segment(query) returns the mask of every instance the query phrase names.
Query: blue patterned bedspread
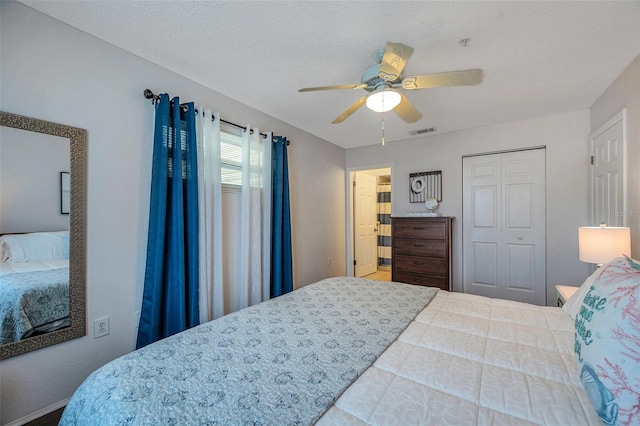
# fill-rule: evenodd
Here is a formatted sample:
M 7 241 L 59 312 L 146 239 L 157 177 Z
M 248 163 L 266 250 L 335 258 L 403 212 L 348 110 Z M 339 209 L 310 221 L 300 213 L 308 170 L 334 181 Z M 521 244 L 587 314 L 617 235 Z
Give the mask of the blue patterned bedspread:
M 262 425 L 313 424 L 351 383 L 370 366 L 430 301 L 438 289 L 393 283 L 341 277 L 324 280 L 293 292 L 201 325 L 148 346 L 113 361 L 92 373 L 73 395 L 64 412 L 60 425 L 109 425 L 132 424 L 219 425 L 258 424 Z
M 0 276 L 0 344 L 9 343 L 20 340 L 37 328 L 66 318 L 69 314 L 69 268 L 42 271 L 4 274 Z

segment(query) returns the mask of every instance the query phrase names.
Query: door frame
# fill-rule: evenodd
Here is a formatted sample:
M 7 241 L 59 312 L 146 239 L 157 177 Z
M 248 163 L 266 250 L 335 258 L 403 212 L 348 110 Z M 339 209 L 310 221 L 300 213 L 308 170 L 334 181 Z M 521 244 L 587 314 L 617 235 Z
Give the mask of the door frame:
M 627 226 L 628 199 L 627 194 L 627 172 L 628 168 L 627 164 L 628 160 L 627 151 L 627 130 L 626 126 L 627 120 L 627 109 L 623 108 L 595 131 L 589 135 L 589 158 L 593 158 L 594 153 L 593 150 L 594 140 L 619 122 L 622 121 L 622 153 L 623 157 L 622 184 L 623 210 L 622 214 L 623 226 Z M 594 223 L 595 211 L 593 192 L 593 172 L 594 168 L 589 159 L 589 180 L 588 186 L 589 196 L 589 221 L 591 226 L 598 226 Z
M 354 213 L 353 198 L 354 194 L 353 187 L 355 172 L 377 169 L 389 168 L 391 177 L 392 187 L 396 178 L 394 174 L 394 162 L 388 163 L 379 163 L 368 165 L 347 168 L 345 175 L 345 215 L 346 231 L 345 235 L 346 249 L 346 267 L 345 276 L 354 277 L 354 267 L 353 263 L 354 257 L 354 246 L 353 242 L 354 236 L 354 228 L 353 217 Z M 391 195 L 391 214 L 393 217 L 394 211 L 394 196 L 395 192 L 392 188 Z

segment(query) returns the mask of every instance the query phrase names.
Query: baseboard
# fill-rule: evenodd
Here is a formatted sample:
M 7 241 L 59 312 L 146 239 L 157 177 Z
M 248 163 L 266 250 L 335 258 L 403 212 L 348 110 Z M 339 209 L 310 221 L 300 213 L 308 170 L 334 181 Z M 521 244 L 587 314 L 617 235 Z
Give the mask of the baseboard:
M 27 423 L 46 415 L 67 405 L 70 399 L 70 397 L 58 402 L 57 402 L 35 412 L 16 420 L 5 425 L 6 426 L 21 426 Z

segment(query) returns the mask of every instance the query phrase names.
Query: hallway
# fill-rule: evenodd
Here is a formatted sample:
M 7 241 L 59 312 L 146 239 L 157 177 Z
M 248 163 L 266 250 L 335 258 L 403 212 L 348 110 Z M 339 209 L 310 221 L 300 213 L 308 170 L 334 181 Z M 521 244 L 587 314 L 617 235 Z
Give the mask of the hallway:
M 381 281 L 391 281 L 391 267 L 386 266 L 378 266 L 378 270 L 375 272 L 371 274 L 364 276 L 363 278 Z

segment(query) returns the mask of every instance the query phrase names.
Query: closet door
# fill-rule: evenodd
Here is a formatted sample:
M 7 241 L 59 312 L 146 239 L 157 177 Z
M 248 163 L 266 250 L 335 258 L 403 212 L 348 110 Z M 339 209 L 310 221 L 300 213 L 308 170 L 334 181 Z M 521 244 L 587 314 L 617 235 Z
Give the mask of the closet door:
M 542 305 L 546 304 L 545 197 L 545 149 L 537 149 L 463 158 L 463 256 L 464 292 L 469 293 Z

